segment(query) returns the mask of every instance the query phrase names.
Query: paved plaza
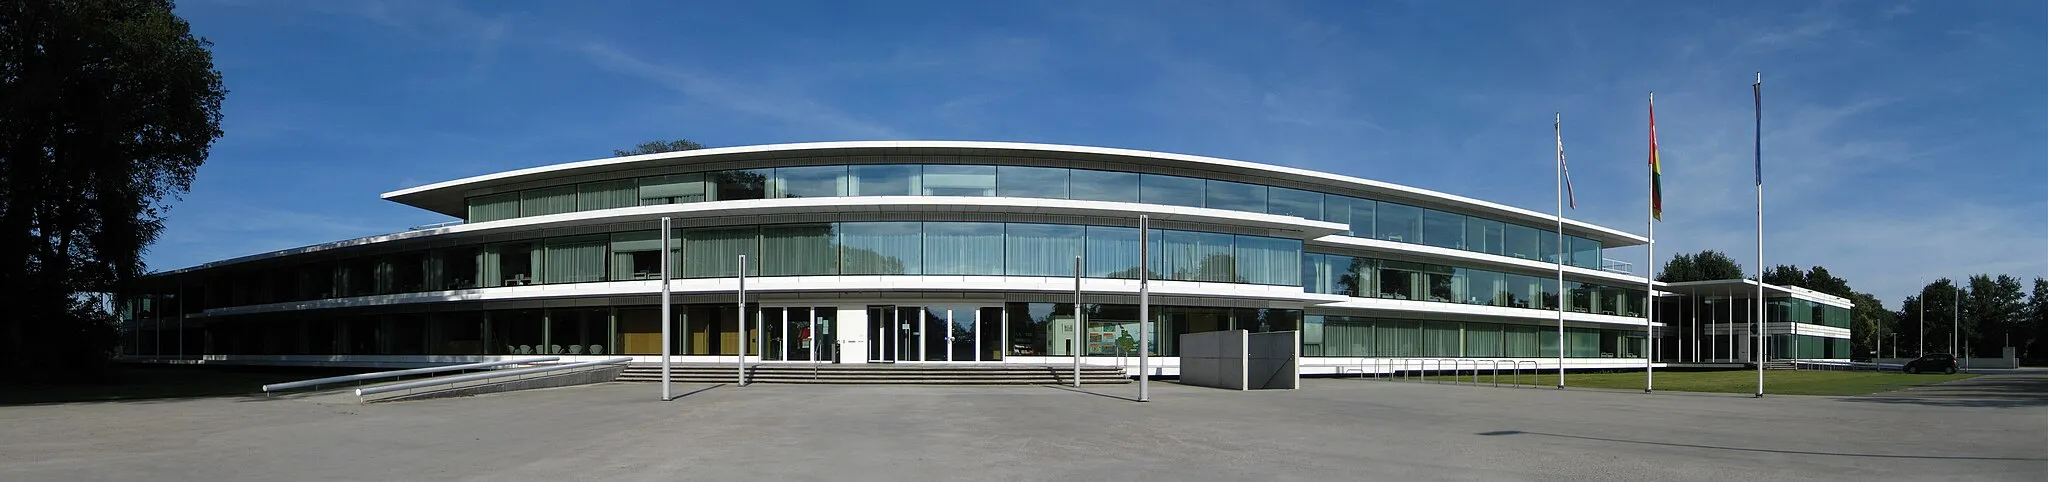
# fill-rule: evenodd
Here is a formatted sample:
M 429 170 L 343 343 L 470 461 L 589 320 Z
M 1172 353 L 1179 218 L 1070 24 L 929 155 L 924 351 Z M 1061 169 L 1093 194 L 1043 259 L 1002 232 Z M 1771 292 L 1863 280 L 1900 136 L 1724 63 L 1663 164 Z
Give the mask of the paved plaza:
M 331 397 L 198 399 L 0 407 L 0 480 L 1218 480 L 2042 480 L 2048 459 L 2048 395 L 2038 391 L 2048 374 L 1980 377 L 1974 390 L 1941 389 L 1860 397 L 1769 397 L 1482 387 L 1311 378 L 1297 391 L 1234 392 L 1154 382 L 1152 403 L 1133 403 L 1137 386 L 1044 387 L 757 386 L 684 385 L 684 398 L 661 403 L 654 384 L 618 383 L 425 401 L 362 405 Z

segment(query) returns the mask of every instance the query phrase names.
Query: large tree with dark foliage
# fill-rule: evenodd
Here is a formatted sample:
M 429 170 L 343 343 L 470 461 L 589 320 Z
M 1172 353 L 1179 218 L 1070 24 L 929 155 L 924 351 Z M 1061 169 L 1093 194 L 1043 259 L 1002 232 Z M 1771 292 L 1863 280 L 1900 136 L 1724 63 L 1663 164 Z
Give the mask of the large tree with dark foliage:
M 98 373 L 118 340 L 108 297 L 143 274 L 142 253 L 163 228 L 168 201 L 186 192 L 220 132 L 220 107 L 225 94 L 220 74 L 213 67 L 208 40 L 194 37 L 169 0 L 0 0 L 0 257 L 0 292 L 9 295 L 0 325 L 0 379 L 41 380 Z
M 1680 282 L 1737 279 L 1744 279 L 1743 268 L 1731 258 L 1720 252 L 1712 250 L 1707 250 L 1694 254 L 1677 254 L 1669 261 L 1658 276 L 1658 282 Z
M 613 154 L 620 157 L 668 152 L 703 149 L 705 145 L 686 139 L 678 139 L 671 141 L 658 140 L 642 143 L 629 150 L 614 150 Z

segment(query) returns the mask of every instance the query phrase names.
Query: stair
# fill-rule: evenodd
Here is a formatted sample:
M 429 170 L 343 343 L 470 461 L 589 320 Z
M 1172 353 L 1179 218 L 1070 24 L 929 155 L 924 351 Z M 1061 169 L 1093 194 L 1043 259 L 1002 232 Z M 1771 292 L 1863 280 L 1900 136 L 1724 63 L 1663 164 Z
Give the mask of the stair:
M 1006 364 L 994 365 L 944 364 L 790 364 L 769 363 L 748 365 L 748 382 L 753 383 L 943 385 L 1002 385 L 1067 384 L 1072 382 L 1073 369 L 1072 365 L 1036 365 Z M 671 366 L 671 380 L 681 383 L 731 383 L 736 381 L 739 368 L 733 364 L 676 364 Z M 1121 367 L 1093 365 L 1082 365 L 1081 382 L 1091 384 L 1119 384 L 1132 382 Z M 659 382 L 661 377 L 659 364 L 635 364 L 627 368 L 616 380 L 632 382 Z

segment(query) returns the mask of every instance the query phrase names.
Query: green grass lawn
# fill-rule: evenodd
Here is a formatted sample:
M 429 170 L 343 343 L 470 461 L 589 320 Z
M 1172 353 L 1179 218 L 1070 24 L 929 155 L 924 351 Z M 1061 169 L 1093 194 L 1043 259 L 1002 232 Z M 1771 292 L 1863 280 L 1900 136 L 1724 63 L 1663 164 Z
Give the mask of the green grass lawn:
M 1894 372 L 1776 370 L 1764 372 L 1765 393 L 1770 394 L 1841 396 L 1869 394 L 1970 378 L 1977 374 L 1906 374 Z M 1655 372 L 1655 390 L 1736 393 L 1754 393 L 1756 385 L 1756 372 L 1752 370 Z M 1644 386 L 1645 378 L 1642 372 L 1625 373 L 1567 373 L 1565 379 L 1567 387 L 1641 390 Z M 1525 372 L 1519 381 L 1525 385 L 1556 386 L 1556 372 L 1546 372 L 1539 376 L 1532 376 Z M 1479 378 L 1482 383 L 1491 383 L 1490 372 L 1482 372 Z M 1512 383 L 1504 372 L 1501 379 L 1502 384 Z M 1430 377 L 1427 379 L 1448 381 L 1450 377 Z M 1462 380 L 1471 381 L 1468 373 Z

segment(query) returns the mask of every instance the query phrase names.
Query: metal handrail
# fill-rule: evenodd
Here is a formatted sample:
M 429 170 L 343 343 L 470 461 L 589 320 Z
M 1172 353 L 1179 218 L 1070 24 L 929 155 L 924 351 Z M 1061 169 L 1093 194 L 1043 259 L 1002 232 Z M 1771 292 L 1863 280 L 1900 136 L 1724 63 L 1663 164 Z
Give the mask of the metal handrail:
M 355 390 L 355 394 L 359 397 L 367 395 L 432 386 L 488 379 L 591 367 L 593 366 L 631 362 L 634 357 L 616 357 L 600 360 L 508 370 L 502 370 L 421 380 L 411 382 L 363 388 Z
M 541 362 L 558 361 L 560 357 L 545 357 L 514 360 L 506 360 L 390 371 L 358 374 L 263 385 L 261 391 L 268 392 L 335 383 L 424 374 L 522 364 Z

